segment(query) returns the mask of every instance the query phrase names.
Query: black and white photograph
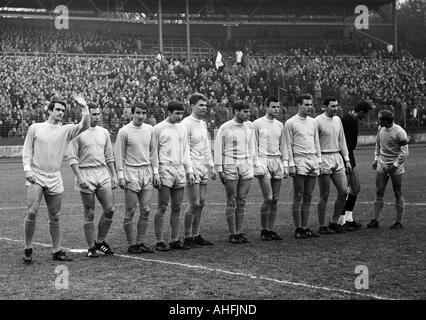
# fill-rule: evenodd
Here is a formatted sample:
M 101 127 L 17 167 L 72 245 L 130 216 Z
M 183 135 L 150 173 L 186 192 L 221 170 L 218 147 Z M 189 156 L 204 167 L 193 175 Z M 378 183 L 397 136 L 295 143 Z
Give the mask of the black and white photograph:
M 281 301 L 312 300 L 426 300 L 426 0 L 0 0 L 0 301 L 139 301 L 145 310 L 155 310 L 158 318 L 211 319 L 259 319 Z M 294 312 L 309 312 L 309 306 L 298 305 Z

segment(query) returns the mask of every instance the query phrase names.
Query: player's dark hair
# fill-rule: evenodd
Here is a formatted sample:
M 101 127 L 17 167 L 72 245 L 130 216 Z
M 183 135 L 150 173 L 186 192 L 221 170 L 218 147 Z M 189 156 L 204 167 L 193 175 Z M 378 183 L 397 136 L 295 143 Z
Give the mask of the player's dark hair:
M 91 109 L 95 109 L 100 107 L 96 104 L 94 103 L 89 103 L 87 104 L 88 106 L 89 111 Z
M 359 101 L 354 108 L 354 111 L 358 113 L 358 112 L 362 112 L 366 113 L 370 110 L 372 110 L 372 106 L 369 102 L 365 101 Z
M 131 105 L 131 113 L 134 114 L 134 113 L 137 107 L 138 108 L 148 111 L 147 110 L 147 105 L 143 102 L 137 102 Z
M 204 95 L 200 93 L 193 93 L 195 94 L 191 94 L 189 98 L 190 105 L 194 105 L 199 102 L 198 101 L 202 100 L 203 101 L 207 101 L 207 97 Z
M 167 107 L 168 112 L 172 113 L 177 110 L 180 111 L 184 111 L 184 107 L 182 103 L 181 102 L 176 100 L 171 100 L 173 101 L 168 102 Z
M 266 108 L 268 108 L 271 102 L 279 102 L 278 98 L 277 98 L 274 96 L 268 96 L 265 100 L 264 104 Z
M 337 101 L 337 98 L 333 96 L 328 96 L 330 97 L 326 97 L 323 102 L 324 107 L 325 106 L 328 106 L 331 101 Z
M 389 110 L 381 110 L 379 113 L 379 114 L 381 117 L 382 121 L 387 122 L 391 124 L 394 122 L 394 114 Z
M 54 99 L 49 103 L 48 108 L 48 110 L 53 111 L 55 104 L 61 104 L 66 110 L 66 103 L 62 101 L 55 99 Z
M 313 98 L 311 94 L 305 93 L 303 94 L 301 94 L 296 97 L 296 105 L 301 105 L 303 104 L 303 100 L 313 100 Z
M 248 103 L 242 100 L 238 100 L 234 102 L 232 106 L 233 113 L 235 114 L 235 111 L 239 111 L 247 109 L 250 109 L 250 107 Z

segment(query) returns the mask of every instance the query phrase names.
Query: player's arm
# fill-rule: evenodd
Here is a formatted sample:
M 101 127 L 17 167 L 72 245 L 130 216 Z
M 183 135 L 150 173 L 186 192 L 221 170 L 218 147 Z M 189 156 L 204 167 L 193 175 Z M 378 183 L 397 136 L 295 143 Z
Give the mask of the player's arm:
M 33 173 L 31 169 L 31 161 L 33 156 L 33 152 L 35 133 L 35 129 L 34 125 L 31 125 L 28 130 L 24 143 L 22 156 L 23 158 L 23 165 L 24 169 L 25 179 L 31 183 L 34 183 L 35 181 Z
M 214 163 L 216 167 L 216 171 L 218 172 L 220 179 L 223 185 L 225 182 L 225 177 L 223 171 L 223 147 L 224 141 L 223 130 L 223 126 L 221 126 L 218 131 L 215 139 L 214 146 Z
M 77 183 L 80 187 L 84 189 L 88 189 L 88 186 L 84 180 L 79 169 L 79 142 L 78 138 L 74 138 L 71 142 L 68 149 L 68 156 L 69 164 L 76 178 L 77 182 Z
M 118 184 L 120 188 L 124 189 L 126 184 L 124 176 L 124 168 L 123 170 L 124 164 L 125 155 L 126 141 L 127 137 L 125 133 L 122 129 L 120 129 L 117 135 L 114 153 L 115 155 L 115 163 L 118 179 Z
M 118 182 L 116 170 L 114 154 L 112 145 L 109 133 L 110 132 L 106 131 L 106 142 L 104 150 L 105 160 L 109 170 L 110 171 L 111 181 L 112 188 L 115 189 L 117 186 Z
M 161 180 L 159 174 L 159 158 L 158 151 L 159 153 L 158 146 L 159 140 L 158 138 L 160 130 L 158 126 L 155 126 L 151 135 L 150 146 L 150 154 L 151 162 L 153 173 L 153 186 L 156 188 L 161 189 Z
M 281 159 L 283 164 L 284 170 L 284 178 L 288 178 L 289 173 L 288 158 L 288 153 L 286 141 L 285 127 L 283 126 L 279 140 L 279 148 L 281 155 Z
M 205 129 L 207 133 L 204 138 L 204 149 L 203 153 L 204 157 L 204 160 L 210 169 L 211 178 L 214 180 L 216 179 L 217 175 L 214 165 L 212 154 L 211 146 L 210 141 L 210 135 L 207 129 L 207 127 L 205 124 Z
M 292 125 L 291 121 L 287 121 L 284 126 L 284 137 L 285 141 L 284 143 L 286 147 L 287 157 L 286 157 L 284 153 L 283 157 L 284 171 L 288 170 L 289 174 L 291 177 L 295 177 L 296 173 L 296 170 L 293 156 L 293 152 L 292 147 L 294 143 Z
M 409 154 L 408 145 L 408 139 L 407 135 L 405 131 L 400 131 L 402 132 L 398 132 L 397 136 L 400 148 L 400 152 L 398 154 L 397 158 L 394 163 L 390 166 L 389 171 L 391 174 L 395 172 L 400 165 L 402 165 Z
M 343 126 L 341 121 L 339 117 L 336 118 L 339 120 L 340 129 L 339 132 L 339 144 L 340 152 L 345 162 L 345 167 L 347 172 L 350 172 L 352 169 L 350 162 L 345 134 Z
M 318 163 L 320 164 L 320 169 L 321 167 L 322 160 L 321 155 L 321 151 L 319 135 L 319 127 L 317 121 L 315 121 L 315 129 L 316 127 L 314 138 L 315 143 L 316 155 L 318 159 Z
M 380 155 L 380 133 L 381 127 L 379 127 L 376 137 L 375 151 L 374 154 L 374 160 L 372 164 L 373 171 L 377 169 L 377 162 Z
M 251 127 L 249 131 L 248 143 L 247 147 L 248 155 L 250 161 L 255 167 L 259 166 L 259 161 L 258 157 L 256 153 L 255 140 L 255 131 L 254 126 L 251 125 Z
M 70 133 L 69 134 L 68 139 L 71 140 L 86 130 L 90 127 L 90 116 L 88 106 L 84 98 L 83 98 L 79 95 L 73 93 L 72 97 L 77 103 L 79 105 L 82 107 L 82 117 L 80 122 L 76 125 L 69 125 L 71 129 Z
M 254 152 L 253 150 L 254 157 L 253 161 L 254 169 L 255 176 L 262 176 L 265 174 L 262 169 L 260 163 L 259 148 L 259 144 L 262 143 L 267 143 L 267 141 L 260 141 L 260 130 L 265 130 L 254 124 L 253 123 L 254 139 Z
M 184 126 L 182 126 L 183 140 L 183 150 L 184 154 L 183 155 L 183 160 L 185 170 L 188 176 L 188 180 L 191 185 L 195 183 L 195 177 L 193 171 L 192 161 L 191 161 L 189 145 L 188 140 L 188 136 L 187 131 Z

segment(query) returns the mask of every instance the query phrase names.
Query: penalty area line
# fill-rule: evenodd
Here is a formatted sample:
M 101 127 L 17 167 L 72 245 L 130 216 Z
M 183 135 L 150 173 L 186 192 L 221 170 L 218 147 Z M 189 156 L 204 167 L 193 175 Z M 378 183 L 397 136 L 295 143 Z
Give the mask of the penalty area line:
M 219 268 L 213 268 L 200 265 L 194 265 L 183 263 L 164 260 L 145 258 L 121 254 L 115 254 L 114 256 L 126 259 L 155 263 L 166 265 L 178 266 L 184 268 L 194 269 L 198 270 L 211 272 L 252 279 L 265 281 L 279 284 L 294 287 L 300 287 L 322 291 L 333 292 L 348 295 L 354 295 L 366 298 L 370 298 L 380 300 L 397 300 L 393 298 L 385 297 L 374 294 L 369 294 L 353 291 L 342 289 L 323 286 L 311 285 L 306 283 L 296 282 L 285 280 L 281 280 L 260 275 L 255 275 L 247 273 L 227 270 Z M 72 249 L 63 247 L 67 251 L 77 253 L 82 253 L 88 251 L 85 249 Z M 24 243 L 24 241 L 0 237 L 0 240 L 17 243 Z M 33 244 L 45 247 L 52 247 L 48 244 L 34 242 Z

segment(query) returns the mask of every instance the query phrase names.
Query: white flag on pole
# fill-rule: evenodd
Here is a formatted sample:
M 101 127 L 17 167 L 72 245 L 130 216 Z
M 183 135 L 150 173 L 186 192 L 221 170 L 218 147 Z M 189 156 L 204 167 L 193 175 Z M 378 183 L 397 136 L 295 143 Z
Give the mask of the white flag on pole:
M 222 61 L 222 54 L 218 51 L 215 63 L 216 68 L 218 69 L 224 65 Z

